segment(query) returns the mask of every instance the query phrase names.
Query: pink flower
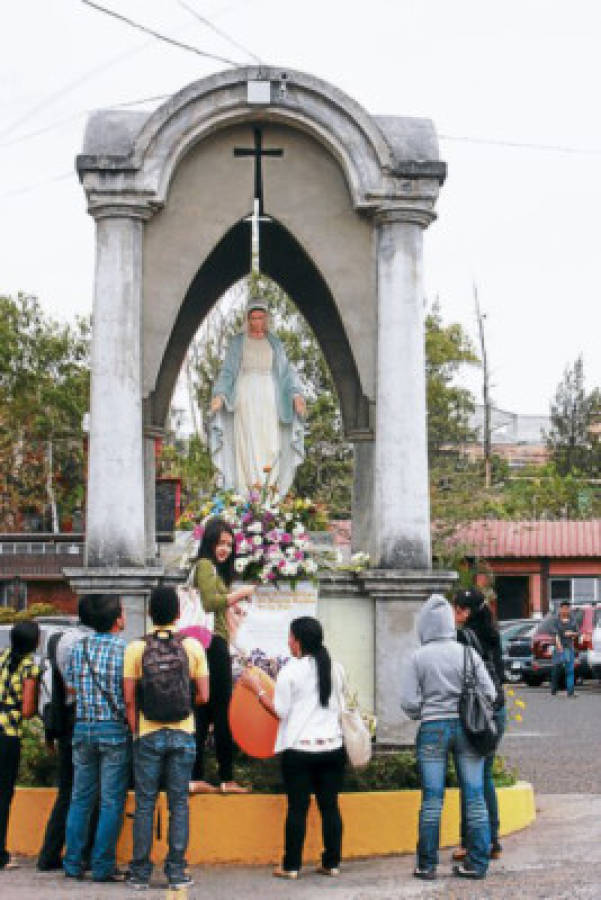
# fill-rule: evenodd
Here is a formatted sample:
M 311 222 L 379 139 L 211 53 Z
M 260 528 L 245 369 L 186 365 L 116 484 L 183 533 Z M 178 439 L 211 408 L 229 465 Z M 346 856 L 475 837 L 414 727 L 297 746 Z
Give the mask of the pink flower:
M 302 561 L 304 558 L 304 554 L 302 551 L 298 550 L 294 553 L 294 559 L 298 561 Z
M 280 542 L 284 544 L 288 544 L 292 543 L 292 537 L 289 533 L 285 532 L 280 536 Z
M 193 538 L 198 541 L 202 539 L 204 532 L 204 527 L 201 525 L 196 525 L 193 530 Z
M 274 581 L 276 578 L 275 572 L 271 571 L 267 574 L 267 579 L 270 581 Z

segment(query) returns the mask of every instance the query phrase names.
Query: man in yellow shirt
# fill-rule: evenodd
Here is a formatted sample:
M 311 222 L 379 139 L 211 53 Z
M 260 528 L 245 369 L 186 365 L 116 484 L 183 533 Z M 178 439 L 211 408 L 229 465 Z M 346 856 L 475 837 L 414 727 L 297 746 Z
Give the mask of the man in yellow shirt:
M 179 601 L 174 588 L 160 587 L 152 592 L 150 600 L 150 616 L 154 626 L 151 634 L 130 643 L 126 650 L 124 664 L 124 692 L 128 723 L 134 735 L 134 767 L 136 802 L 133 831 L 133 858 L 130 868 L 129 884 L 141 890 L 148 886 L 152 870 L 150 858 L 154 809 L 161 779 L 163 774 L 169 803 L 169 850 L 165 863 L 165 871 L 171 888 L 177 889 L 192 884 L 192 880 L 185 872 L 189 828 L 188 789 L 195 757 L 194 719 L 193 706 L 206 703 L 208 699 L 208 672 L 204 650 L 201 644 L 193 638 L 181 638 L 173 632 L 179 613 Z

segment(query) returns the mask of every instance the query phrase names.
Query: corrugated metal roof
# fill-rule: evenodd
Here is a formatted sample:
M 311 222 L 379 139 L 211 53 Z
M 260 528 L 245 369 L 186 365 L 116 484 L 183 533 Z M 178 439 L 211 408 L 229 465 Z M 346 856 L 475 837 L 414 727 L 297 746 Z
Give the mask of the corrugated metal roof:
M 487 558 L 512 557 L 601 557 L 601 519 L 577 521 L 568 520 L 552 521 L 526 521 L 484 520 L 467 523 L 458 527 L 455 534 L 457 542 L 472 549 L 475 555 Z

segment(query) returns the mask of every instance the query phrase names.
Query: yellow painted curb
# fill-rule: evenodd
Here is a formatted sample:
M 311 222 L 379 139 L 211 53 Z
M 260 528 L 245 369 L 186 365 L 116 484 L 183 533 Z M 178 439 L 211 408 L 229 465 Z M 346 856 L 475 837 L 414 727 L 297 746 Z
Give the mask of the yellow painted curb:
M 187 856 L 189 864 L 226 863 L 264 864 L 279 861 L 282 850 L 286 798 L 281 795 L 201 795 L 190 798 L 190 841 Z M 343 793 L 339 797 L 344 826 L 343 855 L 345 859 L 411 853 L 415 850 L 421 791 Z M 35 788 L 17 788 L 11 809 L 8 846 L 16 855 L 35 856 L 40 848 L 46 821 L 54 800 L 55 789 Z M 501 836 L 524 828 L 535 820 L 534 792 L 530 783 L 521 782 L 511 787 L 498 789 Z M 459 791 L 448 788 L 442 814 L 440 839 L 441 847 L 457 845 L 459 841 Z M 161 794 L 155 811 L 156 821 L 153 857 L 158 863 L 167 853 L 166 835 L 168 823 L 167 799 Z M 321 829 L 319 816 L 313 801 L 309 815 L 305 851 L 305 859 L 317 859 L 321 851 Z M 118 845 L 119 861 L 129 861 L 132 853 L 132 816 L 135 797 L 130 793 L 127 800 L 125 821 Z

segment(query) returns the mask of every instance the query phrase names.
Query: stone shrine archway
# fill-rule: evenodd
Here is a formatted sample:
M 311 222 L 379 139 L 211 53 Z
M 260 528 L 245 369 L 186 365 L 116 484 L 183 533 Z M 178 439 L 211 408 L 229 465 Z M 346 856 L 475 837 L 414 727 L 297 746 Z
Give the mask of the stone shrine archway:
M 340 398 L 345 435 L 355 446 L 353 533 L 356 545 L 369 549 L 375 567 L 363 584 L 372 605 L 374 641 L 382 647 L 382 663 L 376 659 L 375 693 L 382 740 L 388 735 L 387 721 L 398 723 L 398 711 L 389 711 L 377 685 L 397 675 L 399 652 L 408 638 L 408 615 L 424 593 L 449 581 L 431 573 L 425 394 L 422 268 L 422 232 L 435 217 L 434 206 L 445 173 L 430 120 L 371 116 L 344 93 L 312 76 L 278 68 L 249 68 L 224 72 L 189 85 L 151 114 L 104 110 L 91 116 L 77 167 L 97 227 L 86 549 L 86 569 L 70 575 L 79 590 L 105 585 L 129 595 L 144 591 L 161 576 L 154 553 L 154 437 L 164 425 L 173 386 L 190 340 L 216 300 L 250 269 L 250 229 L 245 219 L 252 210 L 252 162 L 234 154 L 234 148 L 246 148 L 259 127 L 263 146 L 281 153 L 262 159 L 265 211 L 273 221 L 261 228 L 261 270 L 289 293 L 314 330 L 331 369 Z

